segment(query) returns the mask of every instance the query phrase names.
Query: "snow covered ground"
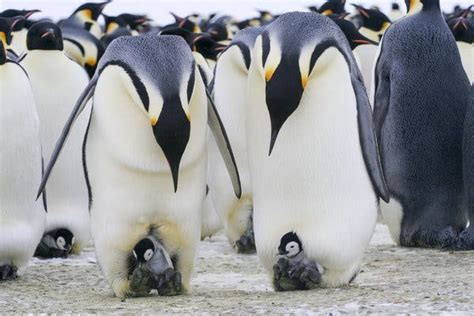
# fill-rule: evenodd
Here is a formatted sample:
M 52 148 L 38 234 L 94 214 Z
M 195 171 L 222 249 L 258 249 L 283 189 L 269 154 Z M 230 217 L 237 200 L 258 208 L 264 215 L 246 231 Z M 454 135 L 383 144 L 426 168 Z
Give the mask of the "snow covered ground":
M 81 256 L 65 260 L 34 260 L 17 281 L 0 283 L 0 313 L 36 313 L 40 312 L 83 313 L 179 313 L 183 314 L 196 313 L 214 314 L 227 313 L 249 314 L 262 313 L 293 313 L 297 314 L 318 313 L 415 313 L 470 314 L 474 312 L 474 252 L 442 252 L 435 250 L 407 249 L 396 247 L 391 240 L 385 226 L 379 225 L 365 258 L 365 263 L 354 284 L 346 288 L 280 293 L 274 293 L 256 255 L 236 255 L 222 234 L 202 242 L 196 264 L 196 272 L 192 282 L 192 290 L 189 295 L 176 297 L 160 297 L 152 294 L 148 297 L 128 299 L 124 302 L 114 297 L 95 263 L 93 248 L 86 249 Z

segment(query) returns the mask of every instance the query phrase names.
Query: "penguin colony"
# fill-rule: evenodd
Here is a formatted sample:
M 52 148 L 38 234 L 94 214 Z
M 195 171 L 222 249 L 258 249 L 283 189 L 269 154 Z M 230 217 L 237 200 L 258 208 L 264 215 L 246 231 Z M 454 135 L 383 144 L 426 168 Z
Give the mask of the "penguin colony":
M 177 295 L 189 291 L 198 242 L 223 228 L 232 246 L 239 253 L 257 253 L 277 292 L 343 286 L 355 280 L 379 215 L 399 246 L 474 251 L 474 49 L 474 15 L 471 7 L 442 14 L 439 0 L 406 0 L 406 14 L 394 3 L 391 14 L 353 4 L 355 14 L 348 14 L 346 0 L 331 0 L 306 12 L 292 12 L 277 16 L 262 10 L 259 17 L 238 21 L 226 14 L 174 16 L 175 23 L 159 27 L 145 15 L 128 14 L 110 16 L 102 12 L 109 2 L 83 4 L 68 17 L 55 23 L 47 19 L 35 21 L 30 17 L 39 10 L 6 10 L 0 13 L 0 281 L 14 280 L 32 257 L 65 259 L 93 241 L 100 270 L 118 298 L 145 295 L 156 289 L 160 296 Z

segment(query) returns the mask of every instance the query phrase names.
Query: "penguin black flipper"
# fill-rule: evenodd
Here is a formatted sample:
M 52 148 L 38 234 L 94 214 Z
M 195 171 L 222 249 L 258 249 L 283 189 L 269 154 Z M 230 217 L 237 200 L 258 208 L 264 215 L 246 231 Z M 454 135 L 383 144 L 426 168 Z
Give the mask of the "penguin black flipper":
M 381 132 L 384 121 L 387 114 L 390 100 L 390 80 L 389 75 L 385 68 L 385 65 L 381 61 L 381 57 L 383 50 L 383 39 L 380 44 L 381 46 L 379 55 L 375 65 L 374 82 L 374 120 L 377 139 L 380 140 L 381 138 Z
M 352 85 L 356 99 L 357 106 L 359 133 L 360 143 L 366 167 L 377 195 L 388 203 L 390 198 L 388 189 L 382 169 L 376 134 L 374 126 L 374 120 L 372 116 L 372 111 L 361 73 L 353 56 L 349 46 L 341 46 L 335 42 L 332 45 L 328 43 L 327 45 L 336 47 L 343 56 L 348 64 Z
M 95 87 L 97 83 L 99 75 L 95 75 L 91 80 L 88 85 L 81 94 L 78 99 L 69 117 L 57 142 L 54 150 L 52 154 L 49 162 L 45 171 L 41 182 L 38 190 L 37 199 L 44 192 L 46 184 L 53 168 L 64 146 L 71 131 L 73 125 L 93 95 Z
M 223 124 L 216 107 L 209 92 L 206 87 L 206 93 L 208 101 L 208 124 L 213 135 L 220 152 L 224 160 L 226 167 L 231 178 L 232 184 L 236 197 L 240 199 L 241 195 L 241 185 L 240 178 L 235 159 L 226 131 Z

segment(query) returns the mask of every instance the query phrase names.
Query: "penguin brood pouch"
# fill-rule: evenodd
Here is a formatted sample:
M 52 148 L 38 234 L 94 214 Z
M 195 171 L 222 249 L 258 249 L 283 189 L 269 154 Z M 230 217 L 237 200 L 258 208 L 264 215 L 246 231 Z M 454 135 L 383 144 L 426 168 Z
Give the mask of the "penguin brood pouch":
M 470 84 L 463 67 L 456 43 L 441 13 L 439 0 L 421 0 L 422 10 L 418 13 L 400 20 L 388 29 L 382 41 L 380 53 L 375 68 L 375 91 L 374 114 L 383 167 L 390 193 L 391 199 L 390 204 L 381 203 L 382 216 L 396 242 L 403 246 L 443 248 L 457 243 L 459 233 L 466 227 L 467 221 L 463 177 L 463 133 L 466 110 L 470 102 Z
M 91 227 L 98 263 L 117 297 L 122 297 L 146 294 L 156 288 L 161 295 L 175 295 L 187 291 L 194 262 L 196 247 L 200 239 L 200 214 L 206 191 L 207 158 L 206 151 L 206 134 L 208 122 L 218 143 L 232 179 L 236 196 L 240 196 L 240 183 L 232 152 L 218 114 L 209 98 L 203 81 L 194 61 L 191 51 L 183 39 L 176 36 L 149 35 L 136 37 L 122 37 L 112 42 L 99 63 L 97 72 L 77 102 L 58 142 L 40 187 L 41 193 L 75 120 L 93 96 L 93 104 L 90 121 L 84 147 L 84 164 L 89 182 L 91 202 Z
M 311 289 L 317 287 L 341 286 L 350 282 L 359 271 L 363 255 L 368 246 L 376 225 L 378 196 L 388 200 L 388 192 L 381 169 L 371 109 L 361 74 L 348 42 L 340 28 L 329 18 L 313 13 L 286 13 L 266 28 L 257 39 L 252 54 L 252 63 L 249 71 L 247 111 L 247 136 L 249 164 L 254 205 L 254 228 L 257 254 L 271 277 L 276 290 Z

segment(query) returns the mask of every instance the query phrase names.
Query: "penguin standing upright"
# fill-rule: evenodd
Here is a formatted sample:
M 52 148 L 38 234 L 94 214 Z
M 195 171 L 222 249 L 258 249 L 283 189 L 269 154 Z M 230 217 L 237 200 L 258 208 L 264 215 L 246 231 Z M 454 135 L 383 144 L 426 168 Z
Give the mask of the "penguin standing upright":
M 273 275 L 275 290 L 311 289 L 320 286 L 339 286 L 349 283 L 359 271 L 363 255 L 373 234 L 377 217 L 377 195 L 387 199 L 388 194 L 379 162 L 371 109 L 358 66 L 343 33 L 331 19 L 318 14 L 295 12 L 285 14 L 267 27 L 257 39 L 254 46 L 248 81 L 247 124 L 248 157 L 254 208 L 254 228 L 257 253 L 266 270 Z M 285 244 L 283 237 L 289 233 L 297 234 L 303 253 L 293 257 L 277 257 L 279 245 Z
M 40 12 L 40 10 L 18 10 L 11 9 L 0 12 L 0 16 L 5 17 L 12 17 L 23 16 L 24 20 L 16 23 L 12 32 L 12 43 L 8 46 L 14 51 L 16 55 L 20 56 L 22 54 L 27 50 L 26 46 L 26 42 L 27 28 L 25 27 L 26 21 L 29 17 L 35 13 Z
M 448 20 L 448 25 L 454 36 L 455 37 L 463 65 L 466 72 L 472 85 L 474 82 L 474 48 L 473 44 L 474 38 L 474 23 L 466 17 L 462 16 Z
M 54 22 L 42 21 L 33 25 L 28 32 L 27 41 L 28 54 L 22 59 L 21 64 L 28 73 L 32 87 L 41 124 L 40 133 L 43 152 L 44 157 L 51 157 L 59 132 L 76 100 L 88 83 L 88 77 L 84 69 L 65 55 L 63 51 L 63 42 L 60 28 Z M 54 235 L 58 229 L 68 230 L 76 240 L 74 244 L 71 237 L 63 235 L 56 236 L 55 241 L 61 236 L 67 243 L 62 250 L 56 242 L 50 247 L 40 245 L 38 256 L 46 257 L 55 256 L 65 256 L 69 250 L 76 254 L 88 243 L 90 238 L 89 227 L 88 200 L 87 186 L 82 167 L 81 153 L 84 136 L 88 122 L 88 116 L 83 116 L 78 120 L 76 129 L 71 133 L 68 147 L 63 153 L 63 159 L 58 162 L 47 186 L 48 213 L 45 237 L 47 239 Z
M 17 63 L 7 59 L 6 54 L 6 47 L 11 41 L 11 29 L 17 18 L 0 18 L 0 144 L 1 148 L 0 155 L 0 281 L 17 278 L 17 269 L 24 267 L 32 256 L 44 230 L 46 215 L 42 201 L 35 201 L 35 192 L 41 180 L 42 168 L 42 161 L 39 137 L 39 121 L 31 88 L 27 75 L 23 68 Z
M 226 173 L 225 165 L 213 140 L 209 141 L 209 158 L 210 162 L 209 181 L 215 208 L 223 222 L 226 234 L 231 244 L 238 252 L 247 253 L 255 251 L 255 245 L 252 220 L 253 206 L 251 186 L 247 158 L 247 143 L 245 130 L 246 114 L 246 96 L 248 72 L 251 61 L 251 53 L 256 38 L 262 31 L 263 27 L 249 27 L 236 34 L 233 40 L 220 57 L 216 66 L 213 90 L 215 103 L 228 134 L 229 139 L 232 146 L 241 179 L 242 189 L 242 195 L 239 200 L 233 193 L 229 178 Z
M 219 140 L 220 147 L 233 176 L 236 195 L 240 194 L 238 175 L 225 131 L 213 104 L 206 102 L 206 89 L 189 48 L 181 37 L 148 35 L 132 37 L 121 37 L 112 42 L 100 62 L 96 73 L 78 100 L 68 120 L 46 171 L 40 189 L 41 193 L 73 125 L 89 100 L 93 95 L 93 108 L 84 146 L 84 168 L 88 179 L 91 201 L 91 229 L 98 262 L 105 277 L 117 296 L 123 298 L 128 295 L 139 295 L 155 289 L 164 295 L 176 295 L 188 289 L 197 246 L 200 238 L 200 213 L 205 194 L 207 164 L 206 147 L 207 121 Z M 143 239 L 155 240 L 163 251 L 155 252 L 148 262 L 154 266 L 139 263 L 132 252 Z M 172 271 L 169 264 L 165 257 L 171 258 Z
M 374 115 L 382 162 L 391 198 L 390 204 L 381 203 L 381 209 L 384 222 L 388 225 L 392 236 L 396 242 L 403 246 L 418 247 L 444 247 L 453 244 L 457 239 L 459 232 L 465 228 L 467 221 L 463 193 L 462 143 L 465 113 L 470 101 L 469 81 L 463 67 L 456 43 L 441 13 L 439 0 L 421 0 L 422 10 L 418 13 L 400 20 L 391 27 L 384 36 L 374 73 L 375 88 Z

